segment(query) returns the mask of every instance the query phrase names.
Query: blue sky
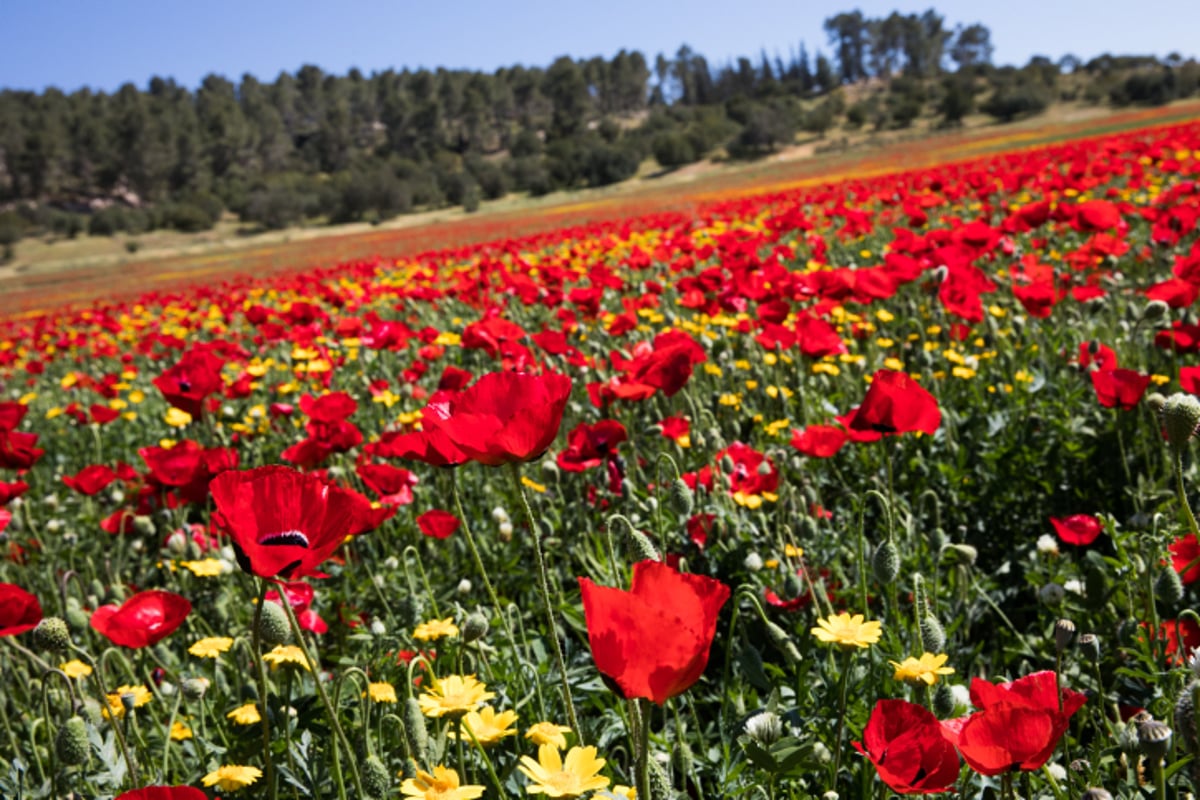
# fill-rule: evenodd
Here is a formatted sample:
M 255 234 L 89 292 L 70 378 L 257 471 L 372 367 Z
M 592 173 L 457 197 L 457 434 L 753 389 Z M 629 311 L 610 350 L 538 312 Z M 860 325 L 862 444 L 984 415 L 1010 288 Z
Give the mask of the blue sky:
M 129 81 L 143 88 L 151 76 L 171 77 L 191 88 L 212 71 L 235 80 L 248 71 L 264 81 L 310 62 L 339 75 L 356 66 L 365 73 L 392 68 L 443 67 L 491 70 L 512 64 L 547 65 L 559 55 L 610 57 L 623 47 L 642 50 L 652 62 L 655 52 L 673 53 L 684 41 L 714 64 L 762 51 L 785 56 L 803 40 L 811 51 L 828 48 L 821 21 L 837 12 L 859 8 L 869 17 L 927 9 L 932 3 L 895 0 L 698 0 L 664 3 L 647 0 L 456 0 L 318 0 L 0 0 L 0 87 L 39 90 L 52 85 L 68 91 L 84 86 L 110 91 Z M 1036 53 L 1056 58 L 1069 52 L 1085 58 L 1102 53 L 1198 55 L 1200 4 L 1197 0 L 1005 0 L 1001 2 L 942 0 L 936 6 L 950 24 L 980 22 L 991 28 L 996 63 L 1023 63 Z

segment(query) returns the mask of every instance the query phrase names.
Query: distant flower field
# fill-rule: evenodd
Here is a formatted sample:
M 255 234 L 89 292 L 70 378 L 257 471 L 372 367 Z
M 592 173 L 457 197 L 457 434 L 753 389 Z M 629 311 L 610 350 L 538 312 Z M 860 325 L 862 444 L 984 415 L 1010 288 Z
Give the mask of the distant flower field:
M 302 274 L 238 279 L 0 321 L 0 547 L 1 796 L 177 800 L 228 795 L 259 798 L 788 797 L 994 792 L 1001 797 L 1183 797 L 1200 789 L 1196 585 L 1200 572 L 1193 437 L 1200 420 L 1200 123 L 1194 122 L 703 204 L 696 213 L 660 212 L 403 257 L 345 262 Z

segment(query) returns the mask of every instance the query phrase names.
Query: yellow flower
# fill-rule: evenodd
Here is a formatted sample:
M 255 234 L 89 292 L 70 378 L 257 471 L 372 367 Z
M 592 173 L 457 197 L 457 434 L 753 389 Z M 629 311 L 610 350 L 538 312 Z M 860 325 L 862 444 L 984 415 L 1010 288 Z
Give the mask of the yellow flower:
M 473 800 L 480 797 L 484 791 L 484 787 L 477 785 L 460 786 L 457 772 L 440 765 L 433 767 L 433 775 L 418 769 L 416 778 L 405 780 L 401 786 L 401 791 L 405 797 L 427 800 Z
M 448 675 L 441 679 L 434 681 L 427 692 L 423 693 L 418 699 L 421 710 L 427 716 L 436 718 L 475 710 L 486 701 L 494 698 L 495 694 L 486 690 L 486 685 L 478 681 L 474 675 Z
M 811 633 L 824 643 L 836 644 L 847 649 L 856 647 L 866 648 L 880 640 L 881 636 L 881 623 L 877 621 L 864 621 L 864 616 L 860 614 L 851 616 L 847 611 L 818 620 L 818 627 L 811 628 Z
M 224 564 L 220 559 L 210 558 L 196 561 L 187 561 L 181 562 L 181 566 L 187 569 L 198 577 L 214 577 L 223 574 L 224 570 Z
M 297 645 L 279 645 L 261 657 L 274 668 L 284 664 L 294 664 L 309 670 L 308 665 L 302 650 Z
M 530 740 L 537 745 L 553 744 L 560 749 L 566 749 L 567 745 L 566 734 L 571 732 L 571 727 L 558 725 L 547 721 L 539 722 L 528 728 L 525 734 L 525 738 Z
M 507 710 L 497 713 L 493 706 L 485 706 L 479 710 L 468 712 L 462 720 L 462 726 L 471 733 L 465 731 L 462 738 L 466 741 L 470 741 L 472 733 L 476 741 L 482 746 L 493 744 L 504 738 L 516 735 L 517 731 L 514 726 L 518 718 L 517 712 L 511 710 Z M 457 738 L 455 734 L 451 731 L 451 738 Z
M 615 785 L 610 791 L 611 794 L 618 798 L 623 798 L 626 800 L 635 800 L 637 796 L 636 789 L 637 788 L 620 785 Z
M 217 658 L 222 653 L 226 652 L 232 647 L 234 640 L 228 637 L 206 637 L 194 643 L 189 647 L 188 652 L 192 655 L 201 658 Z
M 597 758 L 595 747 L 573 747 L 568 751 L 564 760 L 554 745 L 541 745 L 539 749 L 537 762 L 529 756 L 521 756 L 519 770 L 534 782 L 526 788 L 530 794 L 544 794 L 552 798 L 572 798 L 592 790 L 605 788 L 610 783 L 609 778 L 597 775 L 606 763 L 605 759 Z
M 925 652 L 919 658 L 908 657 L 901 663 L 888 661 L 895 668 L 894 679 L 911 682 L 923 682 L 931 687 L 938 681 L 939 676 L 953 674 L 955 670 L 944 665 L 948 658 L 947 654 L 933 654 Z
M 77 659 L 74 659 L 58 666 L 69 678 L 82 678 L 91 675 L 93 671 L 92 667 Z
M 371 682 L 368 687 L 368 693 L 371 699 L 377 703 L 397 703 L 398 699 L 394 686 L 386 682 Z
M 175 721 L 172 726 L 170 733 L 170 738 L 175 741 L 183 741 L 193 738 L 193 732 L 187 725 L 179 721 Z
M 439 620 L 432 620 L 419 624 L 413 633 L 413 638 L 418 640 L 427 641 L 439 639 L 445 637 L 458 637 L 459 629 L 454 623 L 452 617 Z
M 108 708 L 102 710 L 106 717 L 123 718 L 127 709 L 123 697 L 132 697 L 132 706 L 135 708 L 143 706 L 150 702 L 154 696 L 144 685 L 122 685 L 106 696 Z
M 187 412 L 178 408 L 172 407 L 167 412 L 165 416 L 165 421 L 169 426 L 180 428 L 185 427 L 192 422 L 192 416 Z
M 262 772 L 259 768 L 250 766 L 238 766 L 230 765 L 220 767 L 216 770 L 205 775 L 202 779 L 203 784 L 207 787 L 217 786 L 221 791 L 232 792 L 254 783 L 262 776 Z
M 241 725 L 252 725 L 261 721 L 261 716 L 258 711 L 255 703 L 247 703 L 237 708 L 226 714 L 226 718 L 231 720 L 235 723 Z

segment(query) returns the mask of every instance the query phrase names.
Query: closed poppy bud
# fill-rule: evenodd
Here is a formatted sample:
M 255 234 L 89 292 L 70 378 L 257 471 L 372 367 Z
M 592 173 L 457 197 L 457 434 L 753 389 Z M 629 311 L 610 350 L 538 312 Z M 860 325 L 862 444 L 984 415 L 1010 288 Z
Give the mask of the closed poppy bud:
M 462 640 L 466 645 L 481 639 L 488 633 L 489 624 L 485 616 L 479 612 L 475 611 L 468 615 L 464 622 L 462 632 Z
M 1142 311 L 1142 320 L 1146 322 L 1154 322 L 1170 314 L 1170 306 L 1164 301 L 1160 299 L 1150 300 Z
M 414 758 L 418 761 L 423 761 L 428 745 L 428 735 L 424 717 L 417 699 L 413 697 L 408 697 L 405 702 L 404 719 L 405 732 Z
M 58 730 L 55 740 L 55 753 L 63 764 L 71 766 L 84 766 L 90 761 L 90 746 L 86 724 L 83 719 L 77 716 L 73 716 Z
M 203 698 L 209 686 L 209 680 L 205 678 L 188 678 L 181 682 L 181 690 L 184 698 L 194 702 Z
M 672 508 L 676 514 L 682 517 L 687 517 L 691 515 L 694 505 L 693 493 L 687 483 L 680 478 L 676 478 L 670 486 L 669 497 Z
M 1184 588 L 1180 577 L 1173 567 L 1167 566 L 1159 571 L 1154 587 L 1156 597 L 1166 605 L 1174 605 L 1182 599 L 1184 594 Z
M 292 633 L 286 611 L 278 603 L 268 601 L 263 604 L 257 630 L 261 644 L 265 647 L 273 647 L 287 643 L 291 639 Z
M 889 586 L 898 576 L 900 569 L 900 556 L 898 548 L 890 538 L 880 543 L 874 552 L 872 559 L 872 567 L 874 576 L 877 582 Z
M 1195 723 L 1195 706 L 1196 694 L 1200 689 L 1200 681 L 1193 680 L 1181 691 L 1174 710 L 1174 721 L 1180 735 L 1180 740 L 1186 752 L 1194 752 L 1197 746 L 1196 735 L 1197 731 Z
M 938 654 L 945 652 L 946 636 L 943 626 L 934 614 L 928 612 L 922 615 L 919 626 L 923 650 L 928 653 Z
M 977 558 L 977 549 L 971 545 L 963 544 L 951 544 L 944 547 L 942 551 L 943 557 L 948 556 L 951 561 L 960 566 L 973 566 Z
M 1166 436 L 1169 444 L 1177 452 L 1182 452 L 1200 425 L 1200 400 L 1188 393 L 1176 393 L 1164 401 L 1161 413 Z
M 783 628 L 772 622 L 767 622 L 766 627 L 768 634 L 772 641 L 772 643 L 782 651 L 789 662 L 793 664 L 799 664 L 802 660 L 802 656 L 796 644 Z
M 70 634 L 66 622 L 58 617 L 48 617 L 41 620 L 33 632 L 33 639 L 36 646 L 40 649 L 55 652 L 65 651 L 71 644 Z
M 946 682 L 939 682 L 934 690 L 932 708 L 935 714 L 939 717 L 947 717 L 952 714 L 956 706 L 956 702 L 952 688 Z
M 391 778 L 387 769 L 378 756 L 370 754 L 363 763 L 362 776 L 363 790 L 368 797 L 375 798 L 385 797 L 391 788 Z

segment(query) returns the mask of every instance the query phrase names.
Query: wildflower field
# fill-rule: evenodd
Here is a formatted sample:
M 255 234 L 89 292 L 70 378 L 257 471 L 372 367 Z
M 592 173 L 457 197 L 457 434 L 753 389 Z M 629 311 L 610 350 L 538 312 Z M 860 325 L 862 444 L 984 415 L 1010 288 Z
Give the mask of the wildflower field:
M 918 793 L 1034 798 L 1191 797 L 1200 787 L 1196 720 L 1200 532 L 1189 504 L 1199 485 L 1192 438 L 1200 422 L 1200 121 L 769 193 L 714 199 L 693 212 L 661 212 L 398 258 L 351 261 L 300 274 L 246 278 L 0 320 L 0 796 L 197 800 L 204 797 L 305 798 L 866 798 Z

